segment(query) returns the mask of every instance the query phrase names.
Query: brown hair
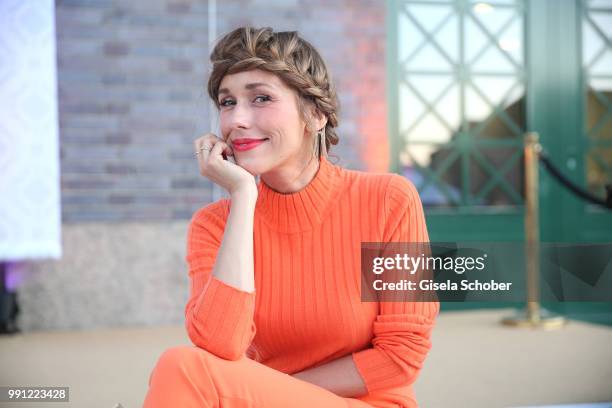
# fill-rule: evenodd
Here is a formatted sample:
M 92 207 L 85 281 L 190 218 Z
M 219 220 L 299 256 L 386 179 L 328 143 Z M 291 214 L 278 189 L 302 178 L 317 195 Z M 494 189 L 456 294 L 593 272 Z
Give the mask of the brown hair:
M 208 82 L 208 93 L 219 109 L 218 92 L 221 81 L 225 75 L 256 69 L 266 71 L 275 74 L 298 93 L 298 108 L 308 130 L 313 133 L 320 129 L 313 129 L 306 105 L 311 104 L 328 119 L 325 128 L 325 142 L 327 150 L 338 143 L 338 137 L 334 129 L 338 126 L 338 115 L 339 105 L 336 94 L 330 75 L 324 62 L 317 50 L 308 42 L 300 37 L 296 31 L 275 32 L 270 28 L 240 27 L 225 35 L 216 45 L 211 54 L 212 70 Z

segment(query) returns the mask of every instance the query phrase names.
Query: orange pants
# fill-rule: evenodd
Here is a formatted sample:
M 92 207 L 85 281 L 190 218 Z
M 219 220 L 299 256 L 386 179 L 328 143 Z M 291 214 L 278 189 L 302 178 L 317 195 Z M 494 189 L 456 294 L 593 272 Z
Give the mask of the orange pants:
M 193 346 L 178 346 L 166 350 L 159 359 L 149 379 L 149 389 L 144 402 L 144 408 L 172 407 L 191 408 L 225 407 L 230 408 L 313 408 L 317 407 L 334 408 L 371 408 L 372 406 L 358 399 L 341 397 L 323 388 L 298 379 L 245 357 L 235 361 L 225 360 L 203 349 Z

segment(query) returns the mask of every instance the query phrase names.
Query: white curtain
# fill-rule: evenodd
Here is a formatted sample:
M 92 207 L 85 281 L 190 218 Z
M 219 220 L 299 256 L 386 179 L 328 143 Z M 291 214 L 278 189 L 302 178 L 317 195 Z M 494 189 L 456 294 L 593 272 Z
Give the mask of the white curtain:
M 61 257 L 61 220 L 56 63 L 54 2 L 50 0 L 0 0 L 0 262 Z

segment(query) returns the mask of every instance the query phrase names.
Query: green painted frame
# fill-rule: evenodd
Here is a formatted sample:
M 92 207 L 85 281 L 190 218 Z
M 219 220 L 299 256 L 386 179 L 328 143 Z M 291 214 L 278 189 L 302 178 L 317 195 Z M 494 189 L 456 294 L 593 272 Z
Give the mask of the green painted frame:
M 586 185 L 585 159 L 589 144 L 585 120 L 587 87 L 582 62 L 582 16 L 584 4 L 583 0 L 547 0 L 534 2 L 530 6 L 528 26 L 532 43 L 531 51 L 533 88 L 531 101 L 527 104 L 529 126 L 540 133 L 542 143 L 553 160 L 572 181 L 582 186 Z M 542 241 L 583 243 L 596 242 L 612 242 L 612 212 L 596 207 L 577 198 L 560 186 L 546 171 L 540 170 L 540 199 L 543 204 L 540 209 L 541 237 Z M 612 325 L 612 303 L 590 302 L 565 302 L 543 305 L 549 309 L 572 318 L 603 324 Z M 577 164 L 573 170 L 566 165 L 569 159 Z M 537 49 L 548 49 L 548 53 L 538 53 Z M 549 65 L 555 68 L 550 70 L 542 68 Z
M 582 0 L 546 0 L 529 3 L 528 23 L 529 53 L 529 75 L 531 84 L 527 105 L 527 117 L 529 129 L 539 132 L 542 144 L 558 167 L 578 185 L 586 186 L 585 156 L 589 148 L 585 118 L 587 88 L 582 63 L 582 16 L 584 4 Z M 587 243 L 592 242 L 612 242 L 612 212 L 596 207 L 577 198 L 560 186 L 546 171 L 540 170 L 541 236 L 543 241 Z M 567 161 L 575 161 L 575 169 L 568 168 Z M 537 52 L 544 49 L 548 52 Z

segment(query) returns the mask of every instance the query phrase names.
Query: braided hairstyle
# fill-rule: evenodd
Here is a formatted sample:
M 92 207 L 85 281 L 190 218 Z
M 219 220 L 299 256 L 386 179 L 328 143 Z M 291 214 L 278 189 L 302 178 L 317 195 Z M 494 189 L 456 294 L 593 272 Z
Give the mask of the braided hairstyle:
M 208 82 L 208 93 L 219 110 L 218 92 L 221 81 L 225 75 L 256 69 L 266 71 L 275 74 L 298 93 L 298 108 L 309 132 L 314 133 L 320 129 L 312 129 L 311 117 L 305 105 L 310 104 L 327 118 L 325 129 L 325 142 L 327 151 L 339 142 L 335 129 L 338 125 L 338 115 L 339 105 L 336 93 L 326 66 L 318 51 L 308 42 L 300 37 L 296 31 L 275 32 L 270 28 L 240 27 L 225 35 L 216 45 L 211 54 L 212 70 Z

